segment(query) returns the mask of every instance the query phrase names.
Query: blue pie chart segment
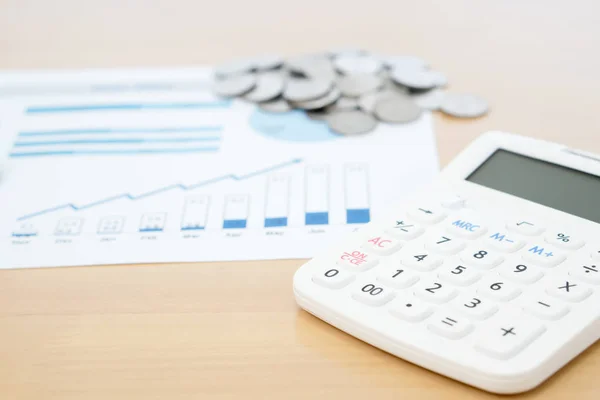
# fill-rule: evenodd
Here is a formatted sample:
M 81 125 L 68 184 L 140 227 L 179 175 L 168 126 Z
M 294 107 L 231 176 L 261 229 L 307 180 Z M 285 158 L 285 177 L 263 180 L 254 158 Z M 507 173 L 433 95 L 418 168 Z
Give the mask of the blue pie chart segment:
M 271 113 L 258 109 L 253 112 L 250 118 L 250 126 L 257 132 L 267 137 L 284 141 L 297 142 L 316 142 L 333 140 L 340 137 L 331 131 L 325 122 L 313 120 L 306 116 L 305 112 L 300 110 L 295 110 L 284 113 Z

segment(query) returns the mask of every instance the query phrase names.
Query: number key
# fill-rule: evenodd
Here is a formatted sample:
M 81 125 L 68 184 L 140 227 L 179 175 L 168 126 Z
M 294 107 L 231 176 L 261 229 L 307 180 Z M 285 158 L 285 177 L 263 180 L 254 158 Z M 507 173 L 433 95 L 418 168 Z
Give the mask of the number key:
M 327 268 L 318 272 L 313 275 L 313 281 L 318 284 L 325 287 L 333 289 L 338 289 L 342 288 L 346 286 L 355 279 L 355 275 L 340 268 L 333 267 L 331 268 Z
M 478 285 L 477 293 L 482 296 L 501 301 L 508 301 L 513 299 L 521 294 L 521 289 L 512 283 L 503 278 L 497 274 L 494 273 L 485 277 Z
M 441 304 L 446 302 L 452 299 L 457 295 L 457 291 L 448 284 L 433 280 L 428 280 L 421 283 L 415 287 L 414 294 L 418 297 L 424 300 L 435 303 Z
M 440 234 L 438 235 L 433 235 L 428 238 L 425 243 L 425 248 L 433 252 L 444 255 L 452 255 L 457 253 L 465 247 L 465 241 L 458 239 L 446 234 Z
M 417 249 L 403 255 L 400 261 L 402 265 L 404 265 L 412 269 L 420 271 L 425 272 L 433 270 L 442 264 L 442 259 L 434 255 L 428 253 L 423 250 Z
M 461 286 L 466 286 L 470 285 L 480 279 L 481 275 L 476 271 L 476 268 L 469 266 L 457 264 L 450 264 L 450 267 L 442 269 L 439 274 L 438 273 L 439 278 L 445 281 Z
M 461 253 L 461 259 L 466 263 L 473 266 L 478 267 L 485 269 L 490 269 L 498 265 L 503 261 L 503 257 L 495 251 L 476 247 L 466 250 Z
M 363 303 L 367 305 L 374 306 L 380 306 L 390 301 L 394 296 L 394 292 L 391 290 L 382 286 L 376 282 L 371 283 L 363 283 L 357 286 L 357 288 L 352 295 L 354 299 Z
M 413 272 L 405 268 L 392 268 L 381 268 L 381 270 L 377 276 L 377 280 L 388 286 L 392 287 L 396 289 L 403 289 L 411 286 L 419 280 L 419 276 Z
M 515 282 L 521 283 L 525 283 L 530 284 L 536 282 L 543 277 L 544 274 L 536 267 L 517 262 L 506 262 L 498 268 L 497 272 L 503 277 Z
M 498 307 L 491 301 L 482 297 L 475 293 L 467 293 L 456 298 L 452 303 L 452 307 L 469 318 L 473 319 L 482 320 L 487 319 L 498 311 Z

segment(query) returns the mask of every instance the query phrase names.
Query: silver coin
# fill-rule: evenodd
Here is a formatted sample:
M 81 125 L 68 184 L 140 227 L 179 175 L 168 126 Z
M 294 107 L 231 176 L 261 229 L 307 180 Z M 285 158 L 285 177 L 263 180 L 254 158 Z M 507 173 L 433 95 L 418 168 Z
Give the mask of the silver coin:
M 404 92 L 403 94 L 393 90 L 385 89 L 381 91 L 369 93 L 363 96 L 358 99 L 358 104 L 359 108 L 368 113 L 373 114 L 375 110 L 375 106 L 378 100 L 388 98 L 390 97 L 405 96 Z
M 439 76 L 434 72 L 426 70 L 399 68 L 395 68 L 391 70 L 390 75 L 391 79 L 396 83 L 412 89 L 423 90 L 428 90 L 438 86 Z
M 259 108 L 265 111 L 273 113 L 284 113 L 290 111 L 292 109 L 288 102 L 281 98 L 271 101 L 258 103 Z
M 445 92 L 440 89 L 434 89 L 424 93 L 411 95 L 411 99 L 420 107 L 424 109 L 431 110 L 439 110 L 443 101 L 445 96 Z
M 347 110 L 345 111 L 339 111 L 329 115 L 327 118 L 327 122 L 330 129 L 335 132 L 347 136 L 353 136 L 367 133 L 375 129 L 377 125 L 377 121 L 370 115 L 358 110 Z
M 321 121 L 325 121 L 329 113 L 322 109 L 320 110 L 309 110 L 305 111 L 307 116 L 312 120 Z
M 248 73 L 252 71 L 255 67 L 253 60 L 246 59 L 242 60 L 237 60 L 224 64 L 220 65 L 215 68 L 214 73 L 218 78 L 226 78 L 233 75 L 242 74 Z
M 334 65 L 337 70 L 344 75 L 361 74 L 370 74 L 374 75 L 380 72 L 383 68 L 383 63 L 378 59 L 369 55 L 350 55 L 348 56 L 343 56 L 337 57 L 334 61 Z
M 325 96 L 331 89 L 333 85 L 332 81 L 324 79 L 295 79 L 287 82 L 287 84 L 283 92 L 283 97 L 289 101 L 294 102 L 303 102 L 319 98 Z
M 337 83 L 342 95 L 349 97 L 359 97 L 365 94 L 376 90 L 383 86 L 384 80 L 377 75 L 365 74 L 353 74 L 351 75 L 346 75 L 340 78 Z
M 465 94 L 447 93 L 440 107 L 441 111 L 452 116 L 462 118 L 476 118 L 485 115 L 489 110 L 489 105 L 485 100 L 477 96 L 469 94 Z
M 435 77 L 433 78 L 437 81 L 436 82 L 437 87 L 444 87 L 448 85 L 448 79 L 446 75 L 440 72 L 436 71 L 431 71 L 431 72 Z
M 374 115 L 381 121 L 392 123 L 408 123 L 417 120 L 422 113 L 422 109 L 408 98 L 396 96 L 389 97 L 377 100 L 375 106 Z
M 388 68 L 393 69 L 398 67 L 402 68 L 419 69 L 427 69 L 429 66 L 427 62 L 419 57 L 407 55 L 400 55 L 394 56 L 381 57 L 382 61 Z
M 327 94 L 323 96 L 318 98 L 300 102 L 294 102 L 290 103 L 296 108 L 299 108 L 305 110 L 314 110 L 323 108 L 328 106 L 334 103 L 340 98 L 341 94 L 338 88 L 333 87 Z
M 281 74 L 276 72 L 272 73 L 266 73 L 257 76 L 257 80 L 255 88 L 243 96 L 244 99 L 251 102 L 263 102 L 271 100 L 281 95 L 284 88 L 284 80 Z
M 299 76 L 308 77 L 313 76 L 315 71 L 332 69 L 332 63 L 326 55 L 314 54 L 312 55 L 307 55 L 293 58 L 285 61 L 285 65 L 292 74 Z
M 251 60 L 252 63 L 257 71 L 266 71 L 276 69 L 283 65 L 283 60 L 280 56 L 274 55 L 264 55 Z
M 330 105 L 325 108 L 325 112 L 330 113 L 345 110 L 354 110 L 359 108 L 358 103 L 358 98 L 351 98 L 342 96 L 334 103 Z
M 354 56 L 358 56 L 367 55 L 368 53 L 367 51 L 362 49 L 350 47 L 346 48 L 339 48 L 331 50 L 328 52 L 331 56 L 335 57 Z
M 240 74 L 230 76 L 224 79 L 216 80 L 213 85 L 213 90 L 217 95 L 225 97 L 234 97 L 243 95 L 252 90 L 256 85 L 256 77 L 251 74 Z

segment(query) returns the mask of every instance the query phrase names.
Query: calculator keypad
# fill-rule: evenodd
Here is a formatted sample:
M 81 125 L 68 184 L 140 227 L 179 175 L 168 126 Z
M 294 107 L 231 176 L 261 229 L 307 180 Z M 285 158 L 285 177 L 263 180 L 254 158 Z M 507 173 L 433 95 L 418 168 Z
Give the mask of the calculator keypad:
M 574 308 L 589 297 L 600 283 L 600 247 L 589 248 L 582 239 L 564 230 L 549 229 L 532 220 L 515 219 L 501 225 L 487 223 L 483 217 L 465 208 L 463 201 L 460 207 L 425 205 L 409 209 L 380 230 L 369 230 L 369 236 L 363 236 L 362 242 L 339 253 L 334 263 L 315 272 L 312 279 L 315 283 L 336 293 L 345 292 L 358 306 L 367 307 L 374 312 L 381 310 L 397 320 L 413 324 L 424 323 L 428 331 L 442 338 L 456 340 L 469 336 L 469 342 L 478 353 L 494 359 L 507 360 L 516 355 L 548 330 L 547 324 L 569 316 Z

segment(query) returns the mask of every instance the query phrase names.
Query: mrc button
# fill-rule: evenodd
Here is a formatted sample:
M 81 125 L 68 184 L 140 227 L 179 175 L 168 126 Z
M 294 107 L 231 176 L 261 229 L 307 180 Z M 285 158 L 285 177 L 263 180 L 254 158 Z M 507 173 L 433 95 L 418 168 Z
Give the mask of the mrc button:
M 465 215 L 463 216 L 458 216 L 449 218 L 446 223 L 446 227 L 447 231 L 459 236 L 467 238 L 473 238 L 478 237 L 482 235 L 487 231 L 487 227 L 477 218 L 470 215 Z

